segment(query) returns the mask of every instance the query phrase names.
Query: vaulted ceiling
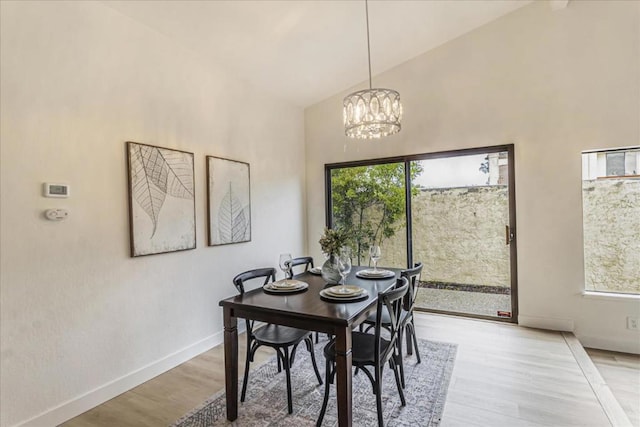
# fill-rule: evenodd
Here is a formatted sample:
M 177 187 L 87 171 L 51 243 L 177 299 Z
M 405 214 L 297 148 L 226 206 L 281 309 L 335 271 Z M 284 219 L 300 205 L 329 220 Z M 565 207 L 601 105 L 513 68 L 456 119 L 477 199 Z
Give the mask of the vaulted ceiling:
M 104 4 L 161 33 L 215 65 L 222 64 L 238 76 L 296 105 L 306 107 L 366 80 L 368 76 L 365 7 L 364 1 L 347 0 L 223 1 L 103 1 Z M 369 7 L 372 70 L 376 87 L 376 75 L 530 3 L 533 0 L 370 0 Z

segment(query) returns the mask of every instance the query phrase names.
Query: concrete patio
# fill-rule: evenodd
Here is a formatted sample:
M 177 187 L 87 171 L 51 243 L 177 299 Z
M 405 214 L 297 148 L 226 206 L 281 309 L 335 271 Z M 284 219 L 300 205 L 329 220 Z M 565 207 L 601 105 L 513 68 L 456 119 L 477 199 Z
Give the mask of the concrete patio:
M 511 311 L 511 295 L 508 293 L 502 293 L 479 291 L 478 287 L 470 287 L 461 286 L 457 288 L 454 286 L 448 286 L 447 289 L 441 289 L 434 287 L 425 287 L 421 286 L 418 291 L 416 305 L 419 308 L 431 310 L 447 311 L 459 313 L 466 313 L 476 315 L 498 317 L 498 311 Z

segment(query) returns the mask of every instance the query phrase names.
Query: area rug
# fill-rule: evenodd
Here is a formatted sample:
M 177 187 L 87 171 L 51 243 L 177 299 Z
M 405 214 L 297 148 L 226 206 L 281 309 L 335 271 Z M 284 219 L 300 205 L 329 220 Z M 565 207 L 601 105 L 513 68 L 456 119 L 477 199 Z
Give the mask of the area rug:
M 314 426 L 320 412 L 325 385 L 319 385 L 315 376 L 308 351 L 303 347 L 297 351 L 294 365 L 291 371 L 293 396 L 293 414 L 287 413 L 286 382 L 284 371 L 278 374 L 275 356 L 250 373 L 246 399 L 244 403 L 239 403 L 238 419 L 233 422 L 226 421 L 226 409 L 224 389 L 174 423 L 171 427 L 204 427 L 217 426 L 260 427 Z M 384 371 L 382 400 L 385 426 L 393 427 L 408 426 L 439 426 L 445 403 L 449 383 L 454 364 L 457 346 L 453 344 L 423 340 L 418 340 L 422 362 L 417 365 L 415 355 L 404 357 L 406 385 L 405 391 L 406 405 L 402 408 L 392 370 L 386 366 Z M 353 426 L 368 427 L 377 425 L 376 405 L 371 383 L 363 372 L 353 376 Z M 333 384 L 323 426 L 337 426 L 337 411 L 335 395 L 335 384 Z M 315 345 L 316 358 L 324 382 L 325 361 L 322 350 L 326 342 L 326 338 Z M 242 387 L 240 383 L 239 394 Z

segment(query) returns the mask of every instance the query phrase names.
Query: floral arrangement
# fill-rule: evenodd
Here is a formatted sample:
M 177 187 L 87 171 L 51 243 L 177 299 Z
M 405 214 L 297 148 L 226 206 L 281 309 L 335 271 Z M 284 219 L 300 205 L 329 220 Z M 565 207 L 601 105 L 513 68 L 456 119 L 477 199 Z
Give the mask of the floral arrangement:
M 346 245 L 348 241 L 348 237 L 347 233 L 343 230 L 339 228 L 329 229 L 331 228 L 325 228 L 323 236 L 319 240 L 323 253 L 329 257 L 338 255 L 341 249 Z

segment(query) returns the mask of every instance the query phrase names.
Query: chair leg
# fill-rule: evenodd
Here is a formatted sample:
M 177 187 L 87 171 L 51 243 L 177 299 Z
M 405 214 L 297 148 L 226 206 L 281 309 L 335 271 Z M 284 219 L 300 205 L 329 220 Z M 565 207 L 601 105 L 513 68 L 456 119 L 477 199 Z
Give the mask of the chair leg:
M 329 392 L 330 392 L 329 388 L 333 381 L 333 376 L 335 372 L 332 372 L 332 365 L 333 365 L 331 361 L 327 359 L 326 361 L 325 376 L 325 389 L 322 407 L 315 427 L 321 427 L 322 423 L 327 407 L 329 396 Z
M 310 354 L 313 367 L 317 378 L 320 386 L 323 384 L 318 368 L 316 362 L 314 349 L 313 340 L 311 336 L 310 336 L 305 339 L 305 343 Z
M 398 358 L 398 362 L 401 378 L 401 382 L 402 388 L 405 388 L 406 384 L 405 383 L 404 366 L 403 361 L 403 352 L 402 345 L 404 328 L 400 327 L 398 331 L 398 337 L 397 344 L 399 357 Z
M 356 367 L 356 372 L 359 372 L 360 370 L 365 373 L 365 374 L 368 378 L 370 381 L 372 388 L 372 393 L 375 394 L 376 392 L 375 370 L 373 374 L 365 367 L 363 365 L 360 369 L 360 367 Z
M 375 366 L 375 382 L 374 387 L 375 391 L 377 412 L 378 424 L 379 427 L 383 427 L 382 400 L 381 402 L 382 388 L 382 366 Z
M 319 333 L 317 332 L 315 332 L 315 343 L 317 344 L 319 341 Z
M 400 395 L 401 402 L 401 406 L 406 406 L 406 402 L 403 390 L 404 386 L 401 384 L 398 366 L 393 360 L 394 359 L 390 359 L 390 363 L 391 367 L 394 372 L 395 379 L 399 395 Z
M 250 362 L 252 359 L 252 355 L 253 351 L 252 350 L 248 345 L 247 350 L 244 374 L 243 380 L 243 384 L 241 393 L 241 397 L 240 401 L 243 402 L 245 401 L 247 385 L 248 381 L 249 373 Z
M 298 343 L 296 343 L 293 347 L 290 357 L 290 366 L 293 366 L 298 345 L 300 344 Z
M 288 413 L 290 414 L 293 412 L 292 407 L 292 392 L 291 387 L 290 366 L 289 353 L 288 348 L 284 348 L 284 359 L 283 363 L 285 371 L 286 377 L 287 397 Z
M 421 359 L 418 347 L 417 339 L 415 330 L 415 326 L 412 318 L 410 325 L 410 331 L 413 337 L 413 343 L 415 347 L 415 350 L 417 359 L 417 363 L 421 363 Z
M 410 329 L 410 323 L 412 320 L 408 322 L 407 322 L 404 328 L 405 330 L 406 335 L 406 339 L 407 355 L 412 355 L 413 353 L 412 339 L 412 335 L 410 333 L 406 333 L 406 329 Z

